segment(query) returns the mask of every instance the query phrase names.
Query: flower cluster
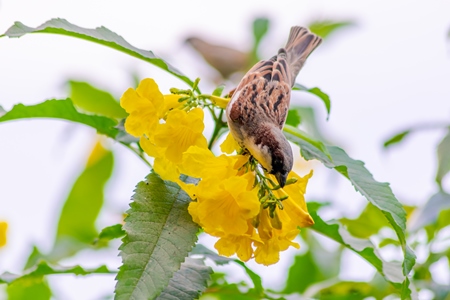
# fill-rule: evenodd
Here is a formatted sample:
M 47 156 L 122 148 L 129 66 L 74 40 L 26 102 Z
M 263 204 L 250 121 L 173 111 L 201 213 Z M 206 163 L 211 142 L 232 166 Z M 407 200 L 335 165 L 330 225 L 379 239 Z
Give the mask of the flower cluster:
M 304 197 L 307 182 L 312 173 L 302 178 L 293 172 L 288 175 L 288 183 L 283 189 L 275 183 L 276 179 L 271 174 L 266 174 L 253 157 L 241 151 L 230 134 L 221 146 L 223 154 L 217 156 L 208 148 L 207 141 L 203 134 L 204 124 L 203 101 L 191 101 L 194 97 L 191 90 L 191 95 L 176 94 L 162 95 L 153 79 L 144 79 L 136 90 L 129 88 L 121 98 L 121 105 L 129 114 L 125 123 L 126 131 L 139 138 L 142 149 L 150 156 L 155 158 L 153 167 L 162 179 L 177 182 L 193 200 L 189 206 L 189 211 L 194 221 L 202 227 L 206 233 L 219 238 L 215 247 L 221 255 L 230 256 L 235 254 L 244 261 L 254 258 L 256 262 L 266 265 L 275 264 L 279 259 L 279 252 L 285 250 L 291 246 L 299 248 L 298 244 L 292 240 L 299 234 L 298 227 L 312 226 L 313 221 L 307 210 Z M 181 174 L 199 179 L 198 184 L 187 184 L 179 179 Z M 236 151 L 241 154 L 230 155 Z

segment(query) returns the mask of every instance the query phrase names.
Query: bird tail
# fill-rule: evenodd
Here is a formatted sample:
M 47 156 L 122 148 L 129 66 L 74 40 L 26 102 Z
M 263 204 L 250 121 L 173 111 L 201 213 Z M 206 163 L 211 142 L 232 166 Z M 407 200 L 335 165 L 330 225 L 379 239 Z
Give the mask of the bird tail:
M 322 39 L 316 35 L 312 33 L 307 29 L 303 27 L 297 26 L 291 27 L 291 29 L 287 44 L 286 44 L 285 48 L 287 59 L 288 64 L 290 65 L 291 75 L 291 85 L 293 86 L 296 78 L 299 72 L 303 66 L 307 58 L 322 41 Z M 284 51 L 281 48 L 280 51 Z

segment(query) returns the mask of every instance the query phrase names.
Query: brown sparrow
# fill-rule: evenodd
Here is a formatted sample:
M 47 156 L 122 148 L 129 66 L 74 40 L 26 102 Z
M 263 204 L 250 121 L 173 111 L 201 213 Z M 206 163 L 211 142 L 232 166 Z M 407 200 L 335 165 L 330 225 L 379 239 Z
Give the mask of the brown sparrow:
M 186 43 L 190 44 L 196 51 L 200 53 L 207 63 L 215 69 L 221 74 L 222 78 L 226 79 L 230 77 L 233 73 L 244 70 L 249 67 L 249 63 L 250 59 L 249 54 L 240 51 L 232 48 L 220 45 L 213 44 L 201 39 L 197 37 L 191 37 L 186 39 Z
M 267 60 L 260 61 L 247 72 L 234 92 L 227 106 L 226 111 L 230 132 L 241 147 L 247 150 L 270 174 L 274 174 L 282 188 L 285 184 L 287 177 L 293 166 L 293 156 L 291 147 L 282 132 L 289 108 L 291 87 L 294 85 L 296 77 L 310 54 L 321 42 L 321 38 L 310 32 L 305 28 L 297 26 L 291 28 L 289 38 L 285 48 L 279 49 L 278 54 Z

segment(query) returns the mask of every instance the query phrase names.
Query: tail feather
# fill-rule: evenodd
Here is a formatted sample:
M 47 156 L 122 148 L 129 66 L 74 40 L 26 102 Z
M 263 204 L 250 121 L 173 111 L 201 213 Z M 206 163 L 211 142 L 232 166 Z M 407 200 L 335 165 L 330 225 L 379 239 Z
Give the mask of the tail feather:
M 322 39 L 309 31 L 309 30 L 303 27 L 297 26 L 291 27 L 291 29 L 288 41 L 285 47 L 287 57 L 287 61 L 290 66 L 291 74 L 291 85 L 293 86 L 296 78 L 299 72 L 303 66 L 308 56 L 313 52 L 316 47 L 320 45 Z

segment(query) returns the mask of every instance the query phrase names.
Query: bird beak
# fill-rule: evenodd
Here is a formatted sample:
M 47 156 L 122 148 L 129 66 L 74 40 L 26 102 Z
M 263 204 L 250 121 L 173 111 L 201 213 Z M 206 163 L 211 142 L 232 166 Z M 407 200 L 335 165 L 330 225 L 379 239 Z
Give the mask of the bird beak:
M 282 189 L 285 185 L 287 177 L 287 174 L 285 174 L 285 175 L 280 172 L 277 172 L 275 175 L 276 178 L 281 188 L 282 186 Z

